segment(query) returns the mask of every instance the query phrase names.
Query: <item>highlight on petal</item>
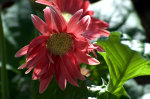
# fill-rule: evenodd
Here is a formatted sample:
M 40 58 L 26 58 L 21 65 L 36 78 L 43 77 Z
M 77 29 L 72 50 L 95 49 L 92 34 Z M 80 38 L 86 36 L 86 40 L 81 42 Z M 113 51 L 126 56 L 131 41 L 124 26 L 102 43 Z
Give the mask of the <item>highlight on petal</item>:
M 90 23 L 90 16 L 88 15 L 86 16 L 85 16 L 79 21 L 77 25 L 72 28 L 72 33 L 73 31 L 74 35 L 78 36 L 82 36 L 80 35 L 83 34 L 88 27 Z
M 32 20 L 32 21 L 34 25 L 37 29 L 38 31 L 44 35 L 44 34 L 49 33 L 49 30 L 47 24 L 37 16 L 32 14 L 31 16 Z
M 83 9 L 81 9 L 77 11 L 72 17 L 67 25 L 67 32 L 72 33 L 70 32 L 74 32 L 71 30 L 75 30 L 71 28 L 75 26 L 78 24 L 79 20 L 80 19 L 83 12 Z
M 66 80 L 66 79 L 63 73 L 64 72 L 62 68 L 61 70 L 60 64 L 61 65 L 59 62 L 61 61 L 60 58 L 57 58 L 57 61 L 60 61 L 56 63 L 54 67 L 55 75 L 56 81 L 61 89 L 61 90 L 65 90 L 67 81 Z
M 61 65 L 61 69 L 65 70 L 64 71 L 63 73 L 65 77 L 68 82 L 75 86 L 78 86 L 76 79 L 71 72 L 71 65 L 70 68 L 66 66 L 68 64 L 64 64 L 64 60 L 65 58 L 66 57 L 62 58 L 60 62 L 62 66 Z
M 26 53 L 29 53 L 37 46 L 47 41 L 48 37 L 49 36 L 45 36 L 41 35 L 37 37 L 30 42 L 28 52 Z
M 51 12 L 51 18 L 54 25 L 53 24 L 53 29 L 54 29 L 58 32 L 63 32 L 63 31 L 67 26 L 67 24 L 60 11 L 52 6 L 49 6 L 49 8 Z
M 84 53 L 81 51 L 77 49 L 75 55 L 80 63 L 85 63 L 91 65 L 96 65 L 100 64 L 100 62 L 94 58 L 89 55 L 88 55 L 85 53 Z
M 52 78 L 54 66 L 52 65 L 50 65 L 50 67 L 46 74 L 43 75 L 40 80 L 40 85 L 39 92 L 42 93 L 46 90 L 48 86 L 50 81 Z M 43 77 L 44 77 L 44 78 L 43 79 Z M 46 78 L 45 79 L 45 77 L 46 77 Z
M 43 4 L 48 6 L 54 4 L 52 2 L 45 0 L 39 0 L 35 1 L 36 3 Z
M 50 7 L 46 7 L 43 11 L 44 11 L 44 14 L 45 20 L 48 26 L 49 30 L 50 34 L 51 33 L 53 29 L 52 26 L 51 11 L 49 8 Z
M 25 46 L 18 51 L 15 55 L 15 57 L 20 57 L 26 54 L 27 54 L 28 49 L 29 47 L 29 45 L 27 45 Z

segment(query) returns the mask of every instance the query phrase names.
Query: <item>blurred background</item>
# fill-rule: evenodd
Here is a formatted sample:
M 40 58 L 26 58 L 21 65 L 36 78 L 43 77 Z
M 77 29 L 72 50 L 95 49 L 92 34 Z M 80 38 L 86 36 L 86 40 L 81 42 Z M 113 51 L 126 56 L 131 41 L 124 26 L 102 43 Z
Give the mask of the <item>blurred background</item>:
M 31 90 L 32 86 L 31 73 L 27 75 L 24 74 L 25 70 L 18 70 L 17 68 L 25 61 L 25 57 L 18 58 L 14 58 L 15 53 L 22 47 L 28 44 L 32 39 L 38 35 L 38 31 L 34 27 L 31 20 L 31 14 L 35 14 L 39 16 L 39 17 L 43 17 L 42 13 L 41 13 L 44 6 L 39 6 L 39 4 L 34 3 L 34 0 L 0 0 L 0 9 L 2 12 L 2 19 L 5 38 L 6 47 L 7 73 L 8 81 L 9 95 L 10 99 L 31 99 Z M 109 31 L 113 32 L 114 31 L 118 31 L 122 34 L 121 41 L 122 43 L 127 45 L 133 50 L 137 51 L 146 58 L 150 60 L 150 5 L 148 0 L 90 0 L 91 4 L 89 9 L 95 11 L 94 17 L 105 21 L 109 23 Z M 131 99 L 150 99 L 150 76 L 142 76 L 144 77 L 139 77 L 130 80 L 126 82 L 124 86 L 128 93 L 131 97 Z M 107 76 L 108 72 L 107 67 L 90 67 L 86 66 L 90 71 L 91 77 L 94 82 L 99 85 L 103 82 L 99 81 L 100 77 L 106 78 L 107 81 Z M 0 58 L 0 70 L 1 68 L 1 56 Z M 1 87 L 1 80 L 0 82 L 0 89 Z M 1 98 L 1 91 L 0 96 Z

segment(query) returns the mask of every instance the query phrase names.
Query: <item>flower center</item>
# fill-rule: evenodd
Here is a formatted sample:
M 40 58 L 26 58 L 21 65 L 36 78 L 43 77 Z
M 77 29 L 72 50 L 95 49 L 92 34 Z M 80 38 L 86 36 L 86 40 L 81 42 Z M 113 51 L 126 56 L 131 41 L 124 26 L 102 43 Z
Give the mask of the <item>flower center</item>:
M 66 12 L 62 12 L 62 16 L 65 18 L 66 22 L 69 22 L 72 16 L 72 14 Z
M 69 51 L 71 49 L 73 42 L 71 35 L 70 35 L 66 33 L 54 33 L 56 34 L 52 34 L 49 38 L 47 44 L 47 48 L 52 54 L 57 55 L 62 55 Z

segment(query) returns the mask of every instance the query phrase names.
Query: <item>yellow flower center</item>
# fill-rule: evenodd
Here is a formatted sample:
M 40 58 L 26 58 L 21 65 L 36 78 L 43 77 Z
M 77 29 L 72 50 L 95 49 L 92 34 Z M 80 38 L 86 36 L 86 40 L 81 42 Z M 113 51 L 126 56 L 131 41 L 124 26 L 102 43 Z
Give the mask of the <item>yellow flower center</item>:
M 54 33 L 56 34 L 52 34 L 49 38 L 47 44 L 47 48 L 52 54 L 57 55 L 62 55 L 69 51 L 71 49 L 73 42 L 71 35 L 70 35 L 66 33 Z
M 66 12 L 62 12 L 62 16 L 65 18 L 66 22 L 69 22 L 72 17 L 72 14 Z

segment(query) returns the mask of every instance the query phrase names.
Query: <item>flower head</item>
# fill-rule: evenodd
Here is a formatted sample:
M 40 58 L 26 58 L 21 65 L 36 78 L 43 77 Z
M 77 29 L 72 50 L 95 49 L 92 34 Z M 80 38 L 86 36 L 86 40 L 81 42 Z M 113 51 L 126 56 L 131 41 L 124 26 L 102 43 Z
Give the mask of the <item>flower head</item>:
M 41 34 L 41 35 L 32 40 L 30 43 L 21 49 L 16 53 L 15 57 L 19 57 L 24 55 L 28 56 L 26 58 L 26 62 L 18 68 L 21 69 L 28 68 L 28 70 L 24 73 L 29 73 L 33 68 L 33 80 L 35 80 L 39 79 L 40 81 L 40 86 L 39 90 L 42 94 L 46 89 L 48 87 L 49 83 L 52 78 L 54 72 L 57 83 L 63 91 L 66 87 L 66 83 L 68 82 L 75 86 L 78 86 L 77 82 L 77 78 L 78 79 L 84 80 L 85 79 L 83 75 L 81 74 L 80 70 L 79 63 L 84 63 L 92 65 L 96 65 L 99 64 L 99 61 L 89 55 L 88 56 L 89 51 L 99 48 L 95 45 L 88 42 L 90 41 L 82 34 L 87 30 L 91 21 L 90 20 L 90 16 L 88 15 L 81 17 L 83 13 L 82 9 L 77 11 L 71 18 L 68 23 L 66 21 L 59 10 L 54 7 L 50 5 L 50 6 L 45 8 L 44 11 L 45 22 L 35 15 L 31 15 L 33 23 L 37 29 Z
M 107 37 L 109 36 L 109 32 L 106 30 L 104 29 L 107 29 L 109 25 L 105 22 L 101 20 L 97 19 L 93 17 L 92 17 L 94 13 L 93 11 L 89 10 L 88 9 L 88 8 L 90 4 L 89 0 L 37 0 L 36 2 L 41 4 L 48 5 L 46 6 L 52 5 L 56 7 L 56 8 L 62 12 L 62 14 L 66 16 L 67 15 L 69 17 L 78 11 L 78 10 L 83 9 L 83 13 L 81 17 L 82 18 L 87 15 L 89 15 L 91 18 L 89 26 L 86 31 L 81 35 L 83 35 L 90 40 L 92 40 L 99 37 L 103 36 Z

